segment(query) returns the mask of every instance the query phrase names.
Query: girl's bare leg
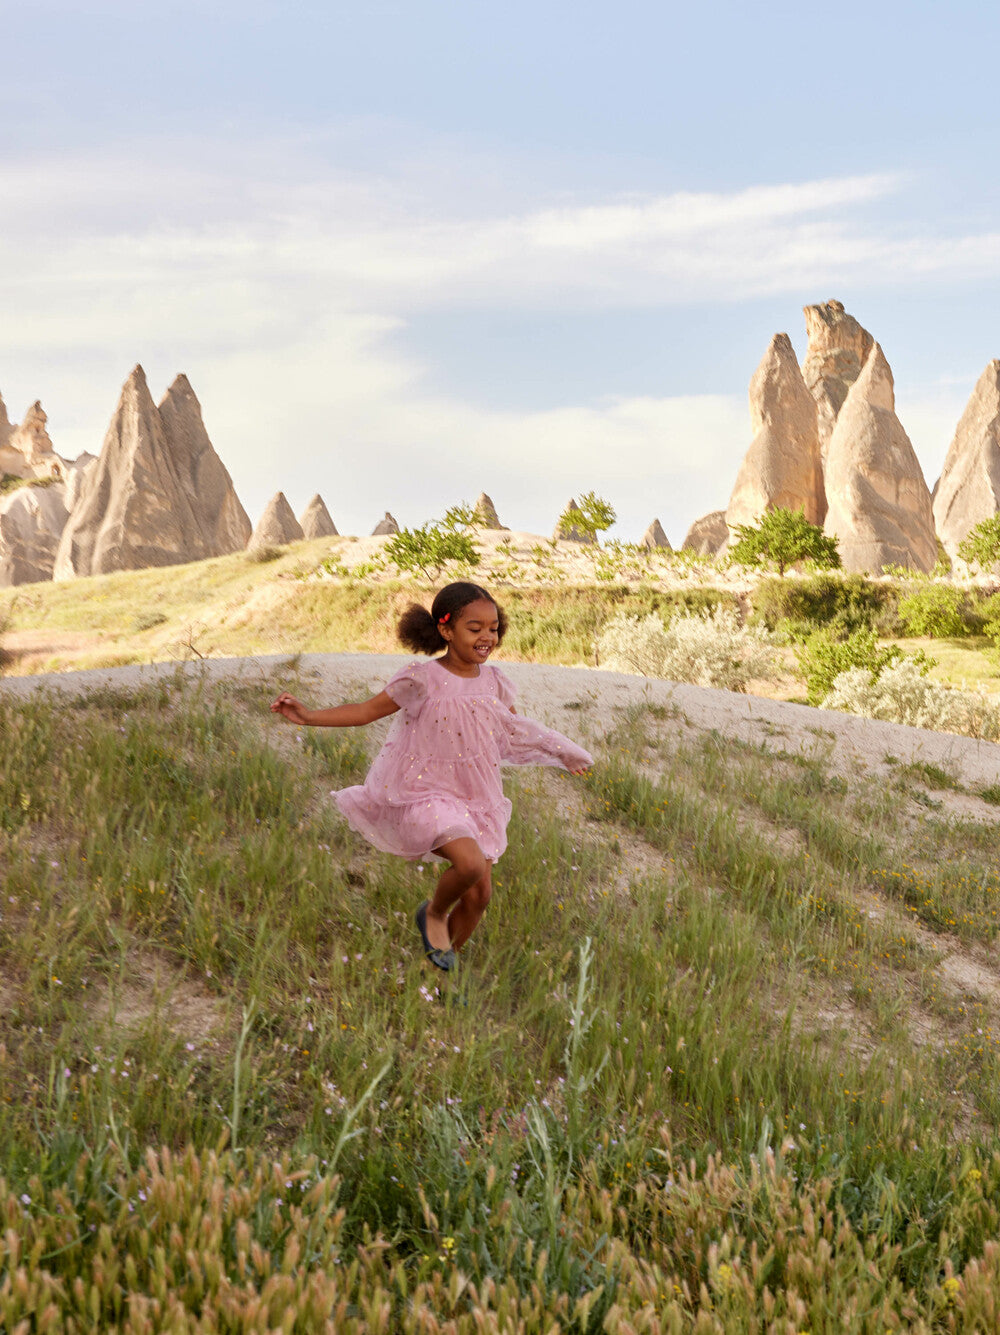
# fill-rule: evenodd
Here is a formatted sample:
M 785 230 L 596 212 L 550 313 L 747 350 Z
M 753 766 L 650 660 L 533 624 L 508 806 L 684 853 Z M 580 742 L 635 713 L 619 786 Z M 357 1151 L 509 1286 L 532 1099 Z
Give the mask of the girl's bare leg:
M 489 874 L 489 865 L 475 840 L 467 836 L 446 842 L 433 851 L 452 864 L 442 874 L 426 911 L 426 929 L 428 938 L 435 949 L 444 950 L 451 948 L 452 942 L 449 936 L 449 913 L 466 892 Z
M 487 861 L 485 874 L 463 894 L 454 906 L 448 918 L 448 927 L 453 948 L 459 950 L 464 946 L 480 921 L 492 896 L 491 877 L 492 864 Z

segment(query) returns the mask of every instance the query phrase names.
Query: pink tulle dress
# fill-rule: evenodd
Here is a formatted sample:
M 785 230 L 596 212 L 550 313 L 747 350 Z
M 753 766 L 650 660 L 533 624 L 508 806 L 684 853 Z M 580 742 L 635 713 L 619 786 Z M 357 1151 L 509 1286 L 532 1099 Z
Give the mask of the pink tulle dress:
M 477 678 L 460 677 L 433 660 L 409 665 L 394 675 L 384 689 L 400 707 L 364 784 L 334 793 L 336 805 L 354 829 L 379 849 L 413 860 L 427 857 L 435 847 L 458 837 L 475 838 L 486 858 L 494 862 L 506 848 L 511 805 L 502 791 L 501 764 L 536 764 L 577 769 L 593 764 L 590 754 L 557 731 L 510 712 L 515 694 L 511 681 L 493 665 L 482 665 Z

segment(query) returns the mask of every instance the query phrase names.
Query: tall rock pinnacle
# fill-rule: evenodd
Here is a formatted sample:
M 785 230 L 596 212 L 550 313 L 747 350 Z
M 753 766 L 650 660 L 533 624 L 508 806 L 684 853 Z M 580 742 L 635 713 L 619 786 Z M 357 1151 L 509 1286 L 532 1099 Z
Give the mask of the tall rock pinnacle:
M 938 535 L 950 556 L 956 557 L 958 546 L 976 524 L 1000 512 L 1000 360 L 992 360 L 983 371 L 960 419 L 946 457 L 941 476 L 934 489 L 933 510 Z
M 824 303 L 804 307 L 808 344 L 802 372 L 805 383 L 816 401 L 818 412 L 817 421 L 821 455 L 824 460 L 836 420 L 852 384 L 857 380 L 875 341 L 855 318 L 846 313 L 841 301 L 831 300 Z
M 136 366 L 125 383 L 98 460 L 87 468 L 77 500 L 62 535 L 55 561 L 55 579 L 189 562 L 241 548 L 251 529 L 228 478 L 205 433 L 198 404 L 185 378 L 179 377 L 164 400 L 162 413 L 153 402 L 142 367 Z
M 936 561 L 937 551 L 930 495 L 914 450 L 895 412 L 892 373 L 879 345 L 875 343 L 856 382 L 852 385 L 838 415 L 827 451 L 825 476 L 828 507 L 824 531 L 836 537 L 845 570 L 880 573 L 884 565 L 897 564 L 929 573 Z
M 802 510 L 810 523 L 821 524 L 825 516 L 826 504 L 817 425 L 817 405 L 803 378 L 787 333 L 775 334 L 749 385 L 749 401 L 753 438 L 740 469 L 725 516 L 730 530 L 738 524 L 752 524 L 766 511 L 775 508 Z

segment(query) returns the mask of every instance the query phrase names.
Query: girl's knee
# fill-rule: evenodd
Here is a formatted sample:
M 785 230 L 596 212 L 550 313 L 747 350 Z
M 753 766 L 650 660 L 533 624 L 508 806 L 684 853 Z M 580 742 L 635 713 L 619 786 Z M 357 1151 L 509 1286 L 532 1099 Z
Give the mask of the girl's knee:
M 452 858 L 452 865 L 456 873 L 472 886 L 488 876 L 489 865 L 479 848 L 474 845 L 469 849 L 463 849 Z
M 467 893 L 473 907 L 480 912 L 485 910 L 492 897 L 492 887 L 488 880 L 476 882 Z

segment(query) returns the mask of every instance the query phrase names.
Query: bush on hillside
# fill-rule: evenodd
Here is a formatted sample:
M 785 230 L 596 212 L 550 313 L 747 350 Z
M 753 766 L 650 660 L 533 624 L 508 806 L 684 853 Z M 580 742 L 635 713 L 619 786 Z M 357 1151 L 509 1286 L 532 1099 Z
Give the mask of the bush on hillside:
M 478 526 L 477 514 L 471 506 L 460 505 L 449 508 L 442 519 L 411 530 L 404 528 L 389 538 L 383 550 L 384 556 L 393 563 L 401 573 L 420 573 L 432 582 L 438 579 L 448 565 L 470 568 L 478 566 L 480 559 L 471 535 Z
M 1000 708 L 980 693 L 951 689 L 930 680 L 926 674 L 927 668 L 910 656 L 891 663 L 875 673 L 863 667 L 854 667 L 838 675 L 830 692 L 822 702 L 825 708 L 843 710 L 863 717 L 953 733 L 994 741 L 1000 738 Z
M 986 570 L 1000 564 L 1000 514 L 988 517 L 974 526 L 958 546 L 958 553 L 961 559 L 968 563 L 977 565 Z
M 974 625 L 968 594 L 963 589 L 947 584 L 928 583 L 917 586 L 899 602 L 898 615 L 902 631 L 905 635 L 936 638 L 959 638 L 973 633 Z
M 903 651 L 896 645 L 881 646 L 874 631 L 858 630 L 844 640 L 839 640 L 828 630 L 822 629 L 813 633 L 798 650 L 799 666 L 807 685 L 807 698 L 810 704 L 818 705 L 829 695 L 838 676 L 852 669 L 861 669 L 875 676 L 905 657 Z M 925 673 L 932 665 L 932 661 L 921 652 L 911 657 Z
M 775 666 L 775 653 L 769 632 L 763 627 L 741 626 L 735 612 L 718 606 L 713 611 L 675 614 L 667 627 L 655 613 L 642 618 L 618 614 L 607 623 L 597 644 L 598 660 L 603 667 L 734 691 L 744 691 L 750 680 L 768 675 Z
M 839 575 L 819 573 L 806 578 L 790 580 L 772 577 L 761 581 L 753 595 L 753 620 L 762 622 L 771 632 L 780 629 L 797 637 L 806 637 L 819 627 L 827 627 L 837 638 L 843 638 L 859 630 L 877 630 L 893 615 L 894 594 L 891 587 L 873 582 L 861 574 Z
M 737 525 L 735 529 L 736 540 L 729 549 L 728 556 L 737 564 L 750 567 L 773 564 L 782 578 L 787 568 L 807 561 L 820 568 L 838 568 L 841 564 L 836 539 L 825 535 L 822 528 L 807 521 L 802 509 L 793 511 L 777 507 L 758 517 L 756 525 Z

